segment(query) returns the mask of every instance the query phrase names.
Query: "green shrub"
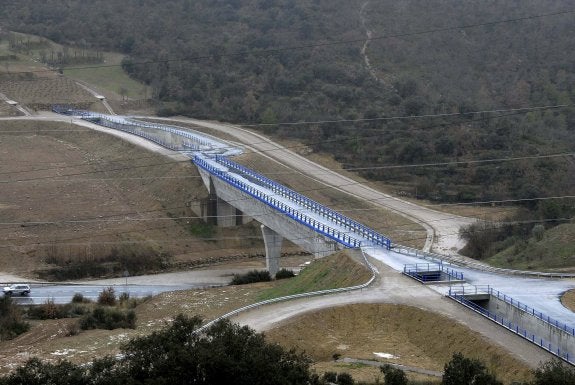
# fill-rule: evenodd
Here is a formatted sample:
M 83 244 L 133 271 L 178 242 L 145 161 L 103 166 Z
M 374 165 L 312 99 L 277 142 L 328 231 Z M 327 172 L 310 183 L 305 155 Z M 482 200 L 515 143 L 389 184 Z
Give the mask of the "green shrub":
M 380 367 L 380 371 L 384 374 L 385 384 L 392 385 L 407 385 L 408 383 L 407 377 L 404 372 L 404 371 L 398 368 L 395 368 L 388 364 L 386 364 Z
M 283 268 L 276 273 L 275 277 L 277 280 L 281 279 L 285 279 L 295 277 L 295 273 L 291 270 L 290 270 Z
M 555 358 L 554 360 L 541 364 L 539 368 L 534 372 L 535 380 L 533 385 L 564 385 L 575 384 L 575 369 L 567 364 L 562 362 Z
M 231 285 L 240 285 L 253 283 L 260 282 L 264 282 L 271 281 L 271 277 L 268 271 L 263 270 L 259 271 L 257 270 L 253 270 L 249 272 L 241 275 L 235 274 L 232 280 Z
M 83 294 L 79 293 L 75 293 L 71 301 L 73 303 L 87 303 L 91 302 L 91 301 L 83 296 Z
M 111 330 L 119 328 L 135 328 L 136 324 L 136 315 L 133 310 L 125 311 L 108 307 L 98 306 L 92 312 L 84 315 L 79 321 L 79 325 L 82 330 L 99 329 L 104 329 Z
M 325 372 L 322 377 L 325 382 L 334 383 L 336 383 L 337 377 L 337 373 L 335 372 L 327 371 L 329 372 Z
M 349 373 L 343 372 L 338 374 L 336 383 L 339 385 L 354 385 L 355 382 L 353 378 Z
M 125 292 L 123 292 L 119 295 L 118 299 L 120 304 L 124 304 L 130 300 L 130 296 L 129 293 Z
M 46 320 L 47 319 L 54 319 L 67 318 L 69 315 L 69 310 L 72 308 L 68 305 L 63 305 L 55 304 L 53 299 L 47 299 L 43 304 L 36 306 L 32 306 L 28 309 L 27 314 L 29 318 L 34 319 Z

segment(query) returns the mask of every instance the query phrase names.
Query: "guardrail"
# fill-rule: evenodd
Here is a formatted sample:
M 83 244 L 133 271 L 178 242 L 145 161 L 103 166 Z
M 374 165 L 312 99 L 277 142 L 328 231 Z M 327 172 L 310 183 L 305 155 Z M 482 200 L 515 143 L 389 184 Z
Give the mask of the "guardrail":
M 546 350 L 552 354 L 572 364 L 575 364 L 575 358 L 566 351 L 561 351 L 559 347 L 553 346 L 550 342 L 543 339 L 516 325 L 478 305 L 466 299 L 464 295 L 450 292 L 449 297 L 498 324 L 504 327 L 514 333 L 522 337 Z
M 223 166 L 227 169 L 253 183 L 263 187 L 273 192 L 275 196 L 282 197 L 303 207 L 304 209 L 316 214 L 344 228 L 347 231 L 340 233 L 342 237 L 351 237 L 345 234 L 354 234 L 366 240 L 371 244 L 385 247 L 391 249 L 391 240 L 360 223 L 345 216 L 274 181 L 254 171 L 236 163 L 222 156 L 216 156 L 209 159 Z M 218 169 L 209 165 L 202 157 L 196 155 L 193 159 L 196 164 L 196 159 L 204 165 L 208 164 L 209 168 L 205 171 L 211 172 Z M 313 230 L 322 230 L 323 224 L 312 219 L 313 222 L 317 222 L 318 226 L 313 226 Z M 348 247 L 357 247 L 366 244 L 354 244 L 348 244 Z M 283 204 L 280 203 L 281 209 L 290 213 L 291 210 L 286 210 Z M 300 221 L 298 214 L 295 220 Z M 296 211 L 300 214 L 307 216 L 299 211 Z
M 205 134 L 197 134 L 184 130 L 179 127 L 135 120 L 70 108 L 63 105 L 55 105 L 51 107 L 53 112 L 70 116 L 78 116 L 83 119 L 105 127 L 121 130 L 145 138 L 172 150 L 177 151 L 183 151 L 216 150 L 224 151 L 229 150 L 230 146 L 217 140 L 208 138 Z M 138 130 L 138 128 L 156 130 L 180 136 L 188 140 L 181 143 L 180 147 L 156 137 L 152 134 L 144 131 Z
M 575 278 L 575 274 L 570 273 L 552 272 L 546 272 L 530 271 L 498 268 L 475 262 L 463 260 L 462 258 L 454 256 L 448 256 L 430 252 L 427 252 L 407 246 L 397 244 L 393 244 L 392 249 L 396 252 L 400 254 L 417 257 L 423 259 L 433 261 L 437 263 L 442 263 L 446 262 L 457 265 L 467 267 L 474 269 L 493 273 L 497 274 L 525 276 L 543 278 L 558 278 L 562 279 L 569 278 Z
M 321 290 L 312 292 L 290 295 L 271 299 L 259 302 L 236 309 L 208 322 L 195 330 L 196 334 L 208 328 L 219 321 L 233 316 L 251 309 L 270 304 L 301 298 L 305 298 L 323 295 L 360 290 L 368 287 L 376 279 L 377 269 L 368 260 L 364 252 L 360 249 L 365 262 L 373 274 L 366 283 L 359 285 L 348 287 L 333 289 Z
M 464 277 L 463 273 L 453 269 L 445 266 L 441 263 L 429 263 L 425 264 L 408 264 L 404 265 L 403 273 L 423 282 L 439 281 L 442 274 L 446 275 L 449 281 L 454 280 L 463 281 Z M 422 273 L 430 273 L 432 272 L 437 272 L 437 275 L 431 276 Z

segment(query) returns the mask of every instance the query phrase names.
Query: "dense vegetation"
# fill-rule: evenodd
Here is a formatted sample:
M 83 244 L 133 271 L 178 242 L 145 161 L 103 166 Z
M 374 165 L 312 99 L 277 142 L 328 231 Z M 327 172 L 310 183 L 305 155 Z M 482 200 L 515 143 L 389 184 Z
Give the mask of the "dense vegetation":
M 262 384 L 280 384 L 323 385 L 331 383 L 342 385 L 353 385 L 356 381 L 347 373 L 326 372 L 321 377 L 310 369 L 311 360 L 305 355 L 294 350 L 287 350 L 277 344 L 267 342 L 263 334 L 259 334 L 247 327 L 241 327 L 228 321 L 220 321 L 201 332 L 197 331 L 202 322 L 199 317 L 188 318 L 179 314 L 169 327 L 149 335 L 132 339 L 122 347 L 121 354 L 116 357 L 106 357 L 92 361 L 90 365 L 77 365 L 64 360 L 56 363 L 45 362 L 33 357 L 23 366 L 18 368 L 10 375 L 0 378 L 0 385 L 59 384 L 63 385 L 164 384 L 222 384 L 227 383 L 257 385 Z M 463 385 L 472 384 L 495 385 L 502 384 L 487 369 L 483 363 L 456 353 L 445 366 L 441 385 Z M 534 381 L 522 385 L 570 385 L 575 379 L 575 370 L 558 361 L 543 363 L 534 373 Z M 423 384 L 422 382 L 409 382 L 402 370 L 386 365 L 381 368 L 386 384 L 392 385 Z
M 122 67 L 133 77 L 151 86 L 155 98 L 163 102 L 162 114 L 178 113 L 237 122 L 263 123 L 267 133 L 301 140 L 315 150 L 330 153 L 347 168 L 358 168 L 361 175 L 395 185 L 401 194 L 441 202 L 463 202 L 520 199 L 529 212 L 512 220 L 544 220 L 571 217 L 575 211 L 574 199 L 562 201 L 559 213 L 554 202 L 539 203 L 532 198 L 571 195 L 575 189 L 575 163 L 572 155 L 537 158 L 545 154 L 572 153 L 575 149 L 575 39 L 575 20 L 571 12 L 491 25 L 493 21 L 556 13 L 571 8 L 569 0 L 536 0 L 481 2 L 469 0 L 404 1 L 320 0 L 190 0 L 60 1 L 7 0 L 0 4 L 0 22 L 9 29 L 38 34 L 82 50 L 116 50 L 127 54 Z M 342 119 L 368 119 L 364 121 L 323 124 L 275 125 L 279 122 L 334 120 Z M 373 36 L 389 36 L 372 40 L 366 48 L 372 71 L 366 67 L 361 47 L 368 29 Z M 504 162 L 465 163 L 469 160 L 535 157 Z M 381 117 L 425 115 L 443 115 L 416 119 L 377 119 Z M 530 111 L 510 111 L 528 106 L 562 106 Z M 512 232 L 532 234 L 533 226 L 527 225 Z M 401 166 L 445 162 L 453 164 L 419 167 Z M 418 32 L 468 25 L 477 25 L 429 33 Z M 315 47 L 295 49 L 280 48 L 311 45 Z M 497 109 L 507 112 L 469 113 Z M 347 44 L 330 44 L 341 41 L 355 41 Z M 546 228 L 557 223 L 546 222 Z
M 288 351 L 277 345 L 266 342 L 263 336 L 246 327 L 231 324 L 227 321 L 218 322 L 203 333 L 197 333 L 196 329 L 201 325 L 201 319 L 178 316 L 170 327 L 147 336 L 133 339 L 123 347 L 121 358 L 109 357 L 93 361 L 91 365 L 80 366 L 64 361 L 54 364 L 43 362 L 37 359 L 32 359 L 24 366 L 18 369 L 10 376 L 0 379 L 0 384 L 99 384 L 222 384 L 227 383 L 256 385 L 261 384 L 306 384 L 312 377 L 309 367 L 310 362 L 307 357 L 294 351 Z
M 5 25 L 12 29 L 34 33 L 81 48 L 118 50 L 128 55 L 123 68 L 133 76 L 153 86 L 155 97 L 169 103 L 164 113 L 177 113 L 242 122 L 273 122 L 308 120 L 371 118 L 383 116 L 451 113 L 542 105 L 571 104 L 575 98 L 575 69 L 573 57 L 575 24 L 571 14 L 543 17 L 532 20 L 371 41 L 367 51 L 374 69 L 383 82 L 376 81 L 367 70 L 361 56 L 361 42 L 261 53 L 278 48 L 363 39 L 365 32 L 359 12 L 363 1 L 319 0 L 152 1 L 148 0 L 49 1 L 9 0 L 0 5 Z M 492 158 L 572 151 L 575 146 L 575 111 L 574 107 L 517 114 L 480 114 L 430 120 L 373 121 L 368 123 L 290 126 L 281 126 L 269 130 L 308 141 L 317 150 L 332 152 L 344 164 L 355 167 L 449 161 L 471 158 Z M 436 200 L 462 200 L 524 198 L 554 194 L 574 187 L 574 166 L 563 159 L 544 159 L 475 166 L 456 166 L 421 169 L 374 169 L 363 172 L 369 177 L 394 182 L 411 181 L 407 193 Z M 566 0 L 533 0 L 522 2 L 519 10 L 514 2 L 477 3 L 472 1 L 442 0 L 431 2 L 385 0 L 368 3 L 363 14 L 367 27 L 377 36 L 402 34 L 450 26 L 471 24 L 563 10 L 570 4 Z

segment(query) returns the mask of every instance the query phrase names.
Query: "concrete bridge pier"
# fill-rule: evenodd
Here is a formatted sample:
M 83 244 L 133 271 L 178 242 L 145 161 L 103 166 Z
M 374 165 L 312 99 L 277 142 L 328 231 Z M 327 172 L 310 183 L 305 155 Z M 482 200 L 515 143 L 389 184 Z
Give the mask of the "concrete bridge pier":
M 279 260 L 281 253 L 281 249 L 283 240 L 282 236 L 273 230 L 269 228 L 264 225 L 261 225 L 261 229 L 264 241 L 266 254 L 266 267 L 273 279 L 279 270 Z

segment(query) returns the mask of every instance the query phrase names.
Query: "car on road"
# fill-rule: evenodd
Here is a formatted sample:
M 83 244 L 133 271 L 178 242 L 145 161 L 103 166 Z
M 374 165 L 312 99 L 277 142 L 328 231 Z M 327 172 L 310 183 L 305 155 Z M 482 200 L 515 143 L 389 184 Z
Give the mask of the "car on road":
M 14 285 L 7 286 L 3 288 L 3 294 L 9 296 L 14 295 L 18 295 L 25 296 L 30 294 L 31 288 L 30 290 L 30 285 L 26 284 L 12 284 Z

